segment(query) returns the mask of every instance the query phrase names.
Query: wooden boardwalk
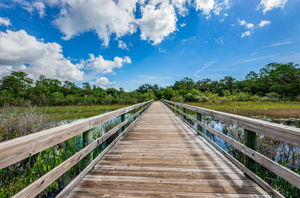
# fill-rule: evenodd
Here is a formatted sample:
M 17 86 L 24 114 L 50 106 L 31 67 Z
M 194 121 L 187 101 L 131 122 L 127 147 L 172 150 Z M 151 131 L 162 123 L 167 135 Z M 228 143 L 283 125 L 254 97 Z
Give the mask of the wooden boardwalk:
M 234 165 L 199 136 L 195 135 L 182 121 L 161 102 L 154 102 L 143 114 L 134 127 L 127 133 L 125 137 L 116 144 L 95 167 L 72 191 L 67 197 L 134 197 L 209 197 L 271 197 L 255 183 L 249 179 Z

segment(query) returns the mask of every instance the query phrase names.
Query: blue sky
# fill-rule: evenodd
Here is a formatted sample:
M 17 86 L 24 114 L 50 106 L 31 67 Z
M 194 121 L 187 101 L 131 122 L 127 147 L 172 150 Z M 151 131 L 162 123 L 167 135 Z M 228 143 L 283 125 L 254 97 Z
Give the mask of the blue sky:
M 195 80 L 206 78 L 217 80 L 229 75 L 241 80 L 250 71 L 257 71 L 266 64 L 272 62 L 291 62 L 300 63 L 300 19 L 299 15 L 300 5 L 300 0 L 160 0 L 34 0 L 30 1 L 14 0 L 0 0 L 0 77 L 14 70 L 25 71 L 32 77 L 36 79 L 41 75 L 76 82 L 79 86 L 83 81 L 103 87 L 122 87 L 128 90 L 132 90 L 145 83 L 167 86 L 184 77 L 189 77 Z

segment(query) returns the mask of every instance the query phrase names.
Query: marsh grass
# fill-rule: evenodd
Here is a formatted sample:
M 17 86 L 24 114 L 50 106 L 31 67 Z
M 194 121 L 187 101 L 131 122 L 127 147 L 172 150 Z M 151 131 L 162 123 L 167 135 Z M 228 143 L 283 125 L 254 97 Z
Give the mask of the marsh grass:
M 90 117 L 121 108 L 127 105 L 106 105 L 96 106 L 68 106 L 46 107 L 8 107 L 0 108 L 0 142 L 5 141 L 36 132 L 49 128 L 68 123 L 78 119 L 81 119 Z
M 245 116 L 260 118 L 264 117 L 279 118 L 300 118 L 300 102 L 233 102 L 231 103 L 213 103 L 215 104 L 207 103 L 188 103 L 195 106 L 226 112 Z

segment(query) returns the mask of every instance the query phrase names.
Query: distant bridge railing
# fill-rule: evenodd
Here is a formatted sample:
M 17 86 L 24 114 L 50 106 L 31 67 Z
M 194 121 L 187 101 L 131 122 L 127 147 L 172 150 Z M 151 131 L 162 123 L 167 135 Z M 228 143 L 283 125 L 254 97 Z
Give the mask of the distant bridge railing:
M 82 133 L 85 137 L 89 137 L 89 130 L 94 128 L 101 124 L 109 121 L 117 117 L 121 117 L 121 123 L 91 142 L 87 142 L 85 147 L 63 162 L 41 177 L 19 192 L 13 197 L 26 198 L 34 197 L 40 193 L 61 176 L 100 145 L 114 135 L 118 135 L 96 158 L 92 160 L 88 166 L 65 188 L 61 192 L 57 197 L 63 197 L 87 174 L 104 155 L 126 132 L 130 130 L 140 115 L 153 101 L 152 100 L 113 111 L 89 118 L 76 121 L 71 123 L 21 137 L 1 143 L 0 144 L 0 169 L 5 168 L 53 146 L 63 142 Z M 135 111 L 129 118 L 125 119 L 125 115 L 131 111 Z M 89 138 L 84 138 L 84 141 L 88 141 Z
M 300 147 L 300 129 L 298 128 L 288 126 L 251 118 L 227 113 L 207 109 L 177 102 L 162 100 L 162 102 L 168 106 L 172 110 L 188 125 L 215 147 L 216 149 L 220 151 L 230 160 L 268 192 L 275 197 L 283 197 L 281 194 L 274 190 L 263 180 L 254 173 L 256 167 L 256 163 L 258 163 L 278 176 L 279 176 L 300 190 L 300 175 L 272 160 L 256 151 L 257 147 L 257 137 L 256 132 L 270 138 L 298 147 Z M 223 122 L 231 124 L 244 129 L 245 143 L 243 144 L 232 138 L 218 131 L 212 127 L 204 123 L 202 120 L 203 115 L 211 116 L 213 120 L 217 120 Z M 218 137 L 245 155 L 245 166 L 224 150 L 204 134 L 203 133 L 203 128 L 204 129 Z M 186 113 L 188 110 L 196 113 L 196 118 Z M 196 126 L 192 124 L 196 122 Z

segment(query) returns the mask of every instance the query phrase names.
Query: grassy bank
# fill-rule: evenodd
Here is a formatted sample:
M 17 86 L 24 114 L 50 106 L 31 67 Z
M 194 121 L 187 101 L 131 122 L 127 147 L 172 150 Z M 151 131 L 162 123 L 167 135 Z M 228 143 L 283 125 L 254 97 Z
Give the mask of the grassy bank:
M 47 107 L 49 106 L 41 107 L 10 107 L 0 108 L 0 142 L 26 135 L 45 129 L 53 127 L 79 119 L 85 118 L 101 114 L 106 112 L 115 110 L 127 106 L 125 105 L 95 105 L 91 106 L 55 106 Z
M 232 102 L 230 103 L 217 104 L 215 103 L 189 103 L 189 104 L 205 108 L 221 111 L 246 116 L 259 118 L 263 117 L 278 118 L 300 118 L 300 102 Z

